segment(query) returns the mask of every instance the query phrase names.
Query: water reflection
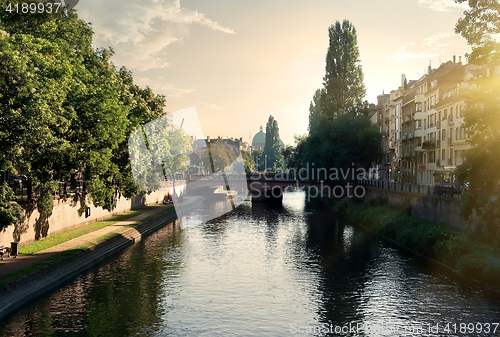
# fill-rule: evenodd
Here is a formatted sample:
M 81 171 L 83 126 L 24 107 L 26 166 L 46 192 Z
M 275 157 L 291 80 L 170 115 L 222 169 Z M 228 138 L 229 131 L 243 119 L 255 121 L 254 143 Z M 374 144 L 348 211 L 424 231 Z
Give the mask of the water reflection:
M 404 254 L 366 233 L 337 218 L 316 201 L 307 201 L 302 192 L 285 193 L 282 207 L 246 202 L 232 212 L 203 224 L 199 224 L 199 215 L 195 213 L 185 215 L 182 230 L 178 225 L 168 226 L 19 312 L 0 324 L 0 336 L 50 335 L 61 336 L 69 334 L 85 336 L 191 336 L 195 335 L 218 336 L 287 336 L 293 326 L 316 326 L 320 324 L 343 326 L 350 323 L 403 327 L 446 322 L 482 322 L 498 320 L 500 303 L 497 298 L 491 298 L 481 289 L 460 287 L 453 278 L 441 273 L 435 273 L 417 260 Z M 345 336 L 404 335 L 400 332 L 377 333 L 358 331 Z M 315 335 L 342 335 L 319 331 Z

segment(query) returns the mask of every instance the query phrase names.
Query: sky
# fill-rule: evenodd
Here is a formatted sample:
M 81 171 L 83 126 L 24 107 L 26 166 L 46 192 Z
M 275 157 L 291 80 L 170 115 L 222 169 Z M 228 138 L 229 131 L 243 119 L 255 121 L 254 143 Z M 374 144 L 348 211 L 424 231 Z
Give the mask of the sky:
M 430 62 L 434 69 L 456 56 L 466 62 L 465 54 L 471 51 L 463 37 L 454 33 L 454 27 L 466 7 L 451 0 L 318 0 L 311 2 L 300 0 L 140 0 L 81 0 L 75 8 L 82 19 L 91 23 L 94 31 L 94 47 L 113 48 L 115 54 L 111 61 L 118 67 L 124 66 L 132 71 L 135 83 L 143 87 L 149 86 L 155 93 L 166 95 L 166 111 L 173 112 L 195 106 L 205 136 L 242 138 L 248 142 L 271 115 L 278 121 L 281 139 L 287 144 L 294 144 L 294 136 L 307 133 L 309 105 L 315 91 L 322 86 L 328 42 L 328 27 L 338 21 L 349 20 L 356 27 L 361 65 L 363 70 L 368 102 L 376 104 L 377 95 L 399 88 L 403 72 L 409 80 L 421 77 Z

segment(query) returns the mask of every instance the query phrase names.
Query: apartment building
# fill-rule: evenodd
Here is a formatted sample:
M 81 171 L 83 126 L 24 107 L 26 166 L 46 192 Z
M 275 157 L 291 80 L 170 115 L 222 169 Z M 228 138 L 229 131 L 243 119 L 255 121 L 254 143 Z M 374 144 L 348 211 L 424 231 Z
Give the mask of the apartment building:
M 463 118 L 463 112 L 465 105 L 464 90 L 468 88 L 471 80 L 480 76 L 495 76 L 500 77 L 500 65 L 490 64 L 482 67 L 470 64 L 464 64 L 453 57 L 452 61 L 441 64 L 437 69 L 433 69 L 429 66 L 426 74 L 419 79 L 407 81 L 403 74 L 401 86 L 387 95 L 378 96 L 377 112 L 379 116 L 378 121 L 383 137 L 382 148 L 386 155 L 382 168 L 381 179 L 391 181 L 414 184 L 431 185 L 442 182 L 452 182 L 454 170 L 463 162 L 463 153 L 469 146 Z

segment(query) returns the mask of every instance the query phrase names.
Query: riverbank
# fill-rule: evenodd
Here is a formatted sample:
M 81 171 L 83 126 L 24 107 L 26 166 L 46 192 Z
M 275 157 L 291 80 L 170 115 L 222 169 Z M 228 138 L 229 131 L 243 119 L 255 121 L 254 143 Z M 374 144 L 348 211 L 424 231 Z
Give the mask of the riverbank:
M 362 203 L 357 203 L 350 199 L 345 199 L 338 201 L 330 199 L 326 202 L 329 208 L 367 230 L 401 247 L 414 253 L 427 260 L 438 264 L 465 279 L 476 281 L 499 292 L 500 266 L 497 259 L 500 254 L 500 249 L 496 246 L 485 244 L 475 239 L 471 231 L 458 232 L 453 230 L 441 223 L 433 223 L 410 216 L 411 205 L 403 203 L 395 204 L 389 204 L 387 198 L 380 196 L 373 199 L 367 199 Z
M 123 224 L 124 231 L 111 231 L 103 235 L 96 234 L 94 238 L 87 238 L 86 242 L 58 253 L 43 260 L 41 266 L 35 266 L 34 271 L 20 275 L 13 273 L 5 275 L 6 279 L 0 292 L 0 319 L 31 300 L 56 287 L 109 256 L 140 240 L 154 231 L 175 220 L 176 214 L 171 206 L 168 212 L 152 218 L 146 217 L 143 223 Z M 15 278 L 9 277 L 14 274 Z

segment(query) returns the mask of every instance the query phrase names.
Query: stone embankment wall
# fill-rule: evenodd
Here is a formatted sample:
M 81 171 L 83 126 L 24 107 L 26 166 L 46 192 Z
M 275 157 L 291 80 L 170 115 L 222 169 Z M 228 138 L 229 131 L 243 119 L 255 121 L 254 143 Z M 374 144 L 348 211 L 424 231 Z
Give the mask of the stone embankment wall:
M 435 223 L 440 222 L 444 222 L 451 228 L 460 230 L 470 225 L 470 224 L 460 217 L 460 199 L 454 198 L 398 191 L 365 186 L 366 190 L 365 198 L 374 198 L 378 195 L 387 196 L 390 204 L 399 203 L 410 202 L 411 206 L 411 216 L 417 217 Z M 470 223 L 474 223 L 475 219 L 473 216 Z
M 103 242 L 83 251 L 73 258 L 62 261 L 31 274 L 21 281 L 10 284 L 10 288 L 4 291 L 0 291 L 0 320 L 21 306 L 52 289 L 56 288 L 66 281 L 85 271 L 87 269 L 115 253 L 133 244 L 162 227 L 170 223 L 174 226 L 178 227 L 178 223 L 175 212 L 171 212 L 149 221 L 141 224 L 107 241 Z
M 122 197 L 117 201 L 116 208 L 111 212 L 105 210 L 100 207 L 90 207 L 90 216 L 86 217 L 86 214 L 78 214 L 78 206 L 73 206 L 71 201 L 55 200 L 52 214 L 49 218 L 41 216 L 36 209 L 30 211 L 25 209 L 23 221 L 15 226 L 10 226 L 0 232 L 0 245 L 10 246 L 11 241 L 18 242 L 24 244 L 35 241 L 62 231 L 87 224 L 104 219 L 108 217 L 147 205 L 161 203 L 165 195 L 169 194 L 173 195 L 173 188 L 171 187 L 146 195 L 139 195 L 130 199 Z M 184 192 L 185 185 L 180 185 L 174 187 L 177 194 Z

